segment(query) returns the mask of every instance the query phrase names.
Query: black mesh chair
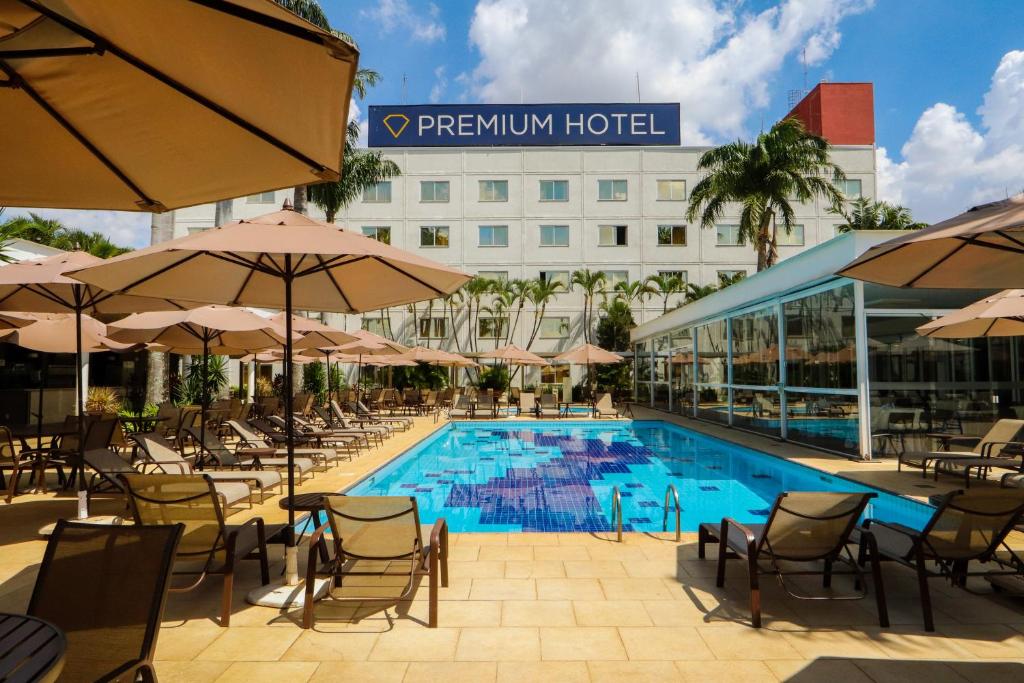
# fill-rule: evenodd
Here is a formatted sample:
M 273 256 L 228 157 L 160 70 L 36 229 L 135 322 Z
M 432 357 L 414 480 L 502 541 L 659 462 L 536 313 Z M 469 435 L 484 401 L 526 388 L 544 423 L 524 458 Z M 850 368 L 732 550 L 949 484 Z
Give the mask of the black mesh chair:
M 59 520 L 48 542 L 28 608 L 28 615 L 49 621 L 64 631 L 67 639 L 66 657 L 60 681 L 156 681 L 153 660 L 159 628 L 167 597 L 173 560 L 183 529 L 181 524 L 140 527 L 85 524 Z

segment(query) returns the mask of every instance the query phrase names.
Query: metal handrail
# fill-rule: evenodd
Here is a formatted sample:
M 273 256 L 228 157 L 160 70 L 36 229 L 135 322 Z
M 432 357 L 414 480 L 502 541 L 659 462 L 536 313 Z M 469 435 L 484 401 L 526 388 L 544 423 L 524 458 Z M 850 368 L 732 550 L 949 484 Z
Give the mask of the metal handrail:
M 663 522 L 663 531 L 667 531 L 669 508 L 670 500 L 674 500 L 675 512 L 675 539 L 678 543 L 681 539 L 681 510 L 678 490 L 674 484 L 669 484 L 666 490 L 665 496 Z
M 615 525 L 617 533 L 617 542 L 622 542 L 623 522 L 623 511 L 620 489 L 616 486 L 613 487 L 612 508 L 612 523 Z

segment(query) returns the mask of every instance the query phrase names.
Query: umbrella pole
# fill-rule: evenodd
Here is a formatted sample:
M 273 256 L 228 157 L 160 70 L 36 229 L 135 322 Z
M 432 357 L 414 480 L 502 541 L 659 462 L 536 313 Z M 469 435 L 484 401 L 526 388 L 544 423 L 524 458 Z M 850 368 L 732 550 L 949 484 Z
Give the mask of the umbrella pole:
M 80 286 L 74 287 L 75 305 L 76 335 L 76 401 L 78 418 L 77 422 L 78 436 L 78 449 L 76 466 L 72 470 L 73 475 L 77 472 L 78 510 L 78 519 L 83 519 L 89 517 L 88 502 L 88 493 L 85 478 L 84 445 L 85 437 L 84 408 L 84 389 L 82 379 L 83 351 L 82 346 L 82 322 L 83 308 L 81 303 L 82 291 Z
M 290 254 L 284 254 L 285 274 L 284 278 L 285 288 L 286 331 L 285 340 L 285 415 L 286 431 L 289 505 L 288 506 L 288 528 L 286 532 L 286 574 L 285 583 L 289 586 L 296 586 L 298 582 L 297 548 L 295 544 L 294 528 L 295 524 L 295 512 L 293 503 L 295 494 L 294 437 L 293 394 L 293 357 L 292 283 L 293 274 Z
M 196 450 L 196 457 L 195 461 L 197 468 L 201 471 L 203 467 L 202 449 L 205 445 L 205 439 L 208 405 L 208 391 L 209 379 L 208 375 L 209 335 L 209 329 L 203 328 L 203 359 L 201 393 L 201 424 L 200 428 L 201 436 L 201 440 Z M 184 441 L 183 439 L 178 447 L 184 452 Z
M 49 354 L 40 353 L 40 358 L 41 364 L 40 371 L 41 369 L 39 388 L 39 394 L 37 402 L 37 443 L 36 448 L 42 449 L 43 406 L 43 395 L 46 383 L 46 377 L 48 370 L 48 364 Z

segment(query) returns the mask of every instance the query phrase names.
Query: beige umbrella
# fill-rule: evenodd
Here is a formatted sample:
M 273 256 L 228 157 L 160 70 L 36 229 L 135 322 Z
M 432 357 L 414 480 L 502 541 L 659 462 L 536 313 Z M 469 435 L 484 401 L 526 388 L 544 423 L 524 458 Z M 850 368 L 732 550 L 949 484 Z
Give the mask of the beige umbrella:
M 921 336 L 955 339 L 961 339 L 983 337 L 1024 336 L 1024 289 L 1009 289 L 969 305 L 959 310 L 925 324 L 916 329 Z
M 22 327 L 30 325 L 38 321 L 40 317 L 34 314 L 28 313 L 6 312 L 0 314 L 0 336 Z
M 555 363 L 576 364 L 586 365 L 587 379 L 592 396 L 594 392 L 594 383 L 591 377 L 591 364 L 615 364 L 623 362 L 623 358 L 619 355 L 591 344 L 584 344 L 558 355 L 553 358 Z
M 136 313 L 107 326 L 107 331 L 112 339 L 123 342 L 160 344 L 175 353 L 198 353 L 202 355 L 204 385 L 201 397 L 201 443 L 205 443 L 205 430 L 209 399 L 206 389 L 209 373 L 208 360 L 211 352 L 218 355 L 228 355 L 241 352 L 254 352 L 282 345 L 285 340 L 283 330 L 274 322 L 244 309 L 212 305 L 189 310 Z
M 401 355 L 407 359 L 428 364 L 451 367 L 476 367 L 478 364 L 469 359 L 457 354 L 438 349 L 433 349 L 421 346 L 416 346 Z
M 357 341 L 359 338 L 353 334 L 330 326 L 318 320 L 298 315 L 292 315 L 292 329 L 301 335 L 301 339 L 293 342 L 293 349 L 323 348 L 340 345 Z M 286 321 L 284 313 L 278 313 L 270 318 L 277 326 L 283 329 Z
M 531 366 L 548 366 L 550 363 L 536 354 L 521 348 L 514 344 L 510 344 L 492 351 L 482 353 L 477 356 L 480 358 L 495 359 L 510 365 Z M 511 382 L 511 376 L 508 381 Z
M 1006 199 L 975 207 L 964 213 L 921 230 L 908 233 L 873 247 L 839 271 L 839 275 L 898 287 L 979 289 L 1024 286 L 1024 193 Z
M 0 268 L 0 310 L 48 313 L 74 313 L 79 324 L 84 314 L 122 314 L 146 310 L 169 310 L 193 307 L 195 304 L 181 302 L 161 297 L 143 297 L 122 295 L 113 290 L 85 284 L 66 275 L 70 271 L 104 262 L 104 260 L 81 251 L 63 253 L 42 259 L 9 264 Z M 79 347 L 76 351 L 76 400 L 77 412 L 80 417 L 84 414 L 84 394 L 80 376 L 82 364 L 83 349 Z M 88 502 L 84 477 L 78 477 L 78 513 L 80 518 L 88 517 Z M 84 444 L 84 421 L 79 419 L 79 444 Z M 82 462 L 80 451 L 76 468 L 81 468 Z M 80 330 L 74 337 L 81 340 L 82 334 Z
M 0 169 L 0 205 L 158 211 L 199 204 L 260 191 L 338 179 L 349 103 L 358 54 L 349 43 L 308 23 L 267 0 L 163 0 L 159 2 L 97 2 L 93 0 L 1 0 L 0 7 L 0 147 L 5 153 Z
M 440 297 L 455 291 L 471 278 L 462 272 L 293 211 L 287 205 L 283 210 L 133 251 L 74 274 L 84 282 L 116 291 L 155 297 L 165 293 L 193 301 L 283 309 L 285 315 L 285 415 L 293 414 L 292 339 L 292 315 L 296 309 L 355 313 Z M 285 606 L 299 600 L 296 550 L 293 535 L 289 534 L 286 556 L 286 586 L 252 599 L 262 604 Z M 294 467 L 294 422 L 286 419 L 287 456 L 290 472 Z M 295 527 L 294 507 L 288 506 L 289 529 Z M 288 479 L 288 497 L 294 497 L 294 476 Z

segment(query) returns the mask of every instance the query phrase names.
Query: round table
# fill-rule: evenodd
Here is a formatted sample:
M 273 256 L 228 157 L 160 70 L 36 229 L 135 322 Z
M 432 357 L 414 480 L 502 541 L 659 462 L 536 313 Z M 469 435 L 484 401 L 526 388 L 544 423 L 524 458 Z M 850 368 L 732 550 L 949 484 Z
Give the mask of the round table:
M 41 619 L 25 615 L 0 613 L 0 680 L 48 683 L 57 679 L 63 669 L 67 644 L 65 635 L 58 627 Z
M 339 495 L 335 492 L 311 492 L 282 497 L 279 501 L 279 507 L 284 510 L 292 509 L 297 512 L 308 512 L 309 516 L 303 524 L 295 541 L 297 546 L 309 529 L 311 524 L 314 530 L 320 526 L 320 512 L 324 507 L 324 498 L 328 496 Z M 322 561 L 327 561 L 327 548 L 321 544 L 320 553 Z

